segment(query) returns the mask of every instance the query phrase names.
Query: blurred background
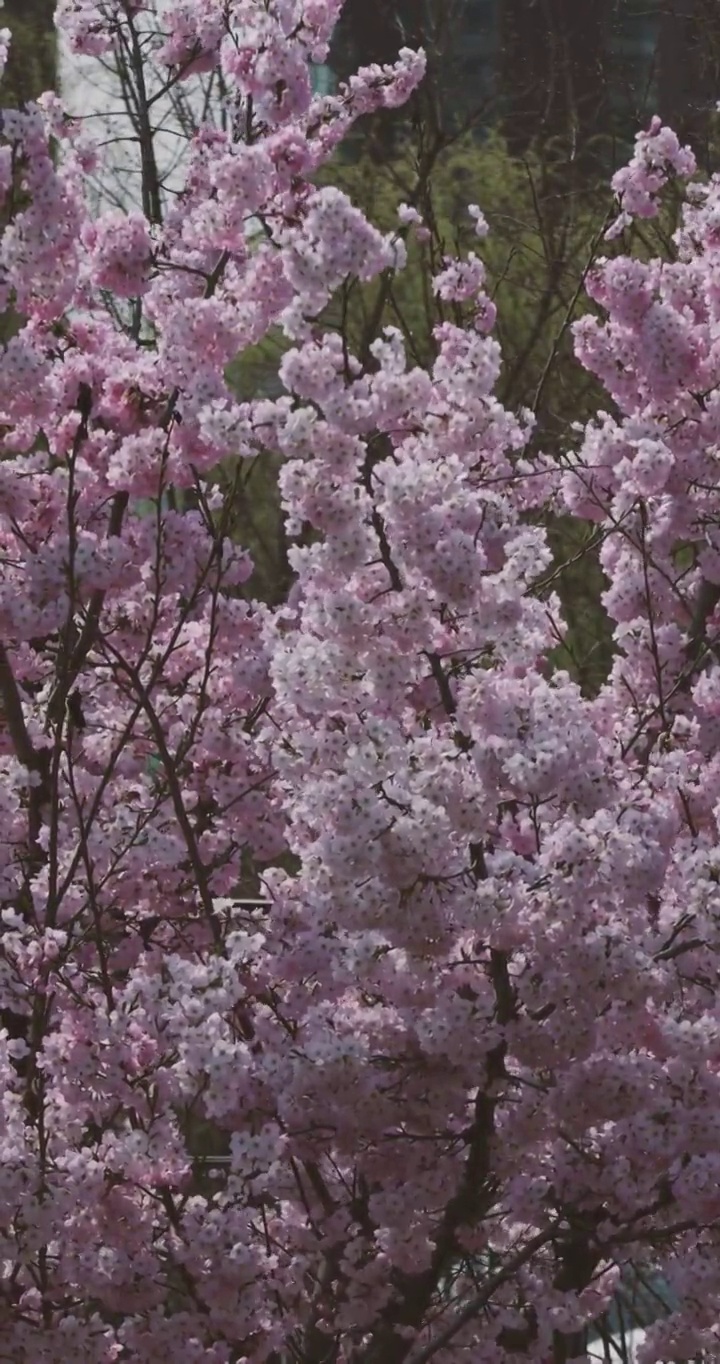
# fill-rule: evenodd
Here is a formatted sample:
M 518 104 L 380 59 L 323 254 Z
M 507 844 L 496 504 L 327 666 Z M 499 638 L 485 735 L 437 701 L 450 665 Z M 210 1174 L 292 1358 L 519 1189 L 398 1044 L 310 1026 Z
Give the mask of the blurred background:
M 492 127 L 503 132 L 513 153 L 521 154 L 538 141 L 563 139 L 572 158 L 591 171 L 598 164 L 612 164 L 614 154 L 653 113 L 658 113 L 682 136 L 708 151 L 712 127 L 708 115 L 720 93 L 720 8 L 715 0 L 347 0 L 324 77 L 329 87 L 359 64 L 390 61 L 400 42 L 425 45 L 431 61 L 431 77 L 447 123 L 470 125 L 481 138 Z

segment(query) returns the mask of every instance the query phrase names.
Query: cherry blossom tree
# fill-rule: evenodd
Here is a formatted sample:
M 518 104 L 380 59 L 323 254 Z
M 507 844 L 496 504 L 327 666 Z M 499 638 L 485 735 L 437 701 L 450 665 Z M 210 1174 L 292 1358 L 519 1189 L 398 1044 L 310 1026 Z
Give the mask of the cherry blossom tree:
M 720 865 L 718 450 L 720 446 L 720 182 L 695 183 L 693 154 L 656 120 L 614 183 L 619 212 L 587 283 L 597 310 L 575 329 L 578 358 L 607 388 L 607 409 L 568 436 L 560 465 L 538 449 L 531 412 L 506 410 L 494 396 L 502 360 L 479 256 L 437 262 L 435 352 L 428 369 L 412 366 L 399 332 L 388 329 L 361 359 L 317 320 L 338 290 L 402 270 L 407 236 L 426 229 L 411 205 L 393 233 L 379 233 L 341 192 L 312 178 L 361 115 L 403 101 L 423 76 L 423 54 L 402 50 L 394 66 L 365 68 L 330 98 L 312 95 L 308 64 L 324 59 L 340 0 L 59 0 L 57 22 L 76 51 L 103 57 L 115 42 L 177 83 L 197 71 L 217 73 L 226 116 L 192 134 L 183 189 L 159 191 L 143 136 L 143 209 L 92 208 L 86 187 L 103 154 L 53 95 L 3 115 L 0 177 L 8 223 L 0 248 L 3 305 L 24 319 L 0 366 L 0 665 L 1 737 L 0 1358 L 23 1364 L 163 1360 L 297 1364 L 506 1364 L 587 1359 L 587 1332 L 632 1268 L 660 1270 L 679 1305 L 647 1332 L 644 1361 L 713 1356 L 720 1322 L 720 1021 L 716 999 Z M 601 544 L 616 661 L 592 699 L 552 662 L 565 631 L 542 516 L 549 507 L 580 516 Z M 229 459 L 240 483 L 269 449 L 278 455 L 293 588 L 272 609 L 252 596 L 250 556 L 232 540 L 215 469 Z M 276 326 L 286 337 L 279 397 L 239 402 L 225 378 L 230 361 Z M 661 255 L 649 259 L 642 228 L 669 192 L 684 197 L 681 224 Z

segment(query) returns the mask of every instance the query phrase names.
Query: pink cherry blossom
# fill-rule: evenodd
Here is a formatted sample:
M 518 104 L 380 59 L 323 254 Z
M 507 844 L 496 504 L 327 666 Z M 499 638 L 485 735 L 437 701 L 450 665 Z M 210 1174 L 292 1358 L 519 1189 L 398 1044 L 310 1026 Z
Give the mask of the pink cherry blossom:
M 311 178 L 364 113 L 401 104 L 423 77 L 424 55 L 403 49 L 394 65 L 366 67 L 330 97 L 313 97 L 307 63 L 324 59 L 340 4 L 325 0 L 60 0 L 56 19 L 73 51 L 103 58 L 147 30 L 142 59 L 171 84 L 219 73 L 225 105 L 192 134 L 180 190 L 157 186 L 151 211 L 96 211 L 85 180 L 98 152 L 52 96 L 3 116 L 0 186 L 7 195 L 18 162 L 24 189 L 0 242 L 4 298 L 20 319 L 0 365 L 0 918 L 0 1358 L 23 1364 L 161 1360 L 303 1364 L 519 1364 L 581 1357 L 583 1335 L 632 1268 L 664 1276 L 677 1305 L 647 1332 L 645 1364 L 713 1349 L 720 1320 L 718 1157 L 720 1026 L 716 997 L 720 868 L 720 538 L 718 534 L 720 182 L 695 185 L 693 155 L 656 119 L 613 182 L 623 225 L 655 213 L 671 177 L 686 197 L 672 260 L 620 254 L 596 261 L 587 286 L 594 308 L 575 325 L 576 356 L 608 393 L 592 420 L 569 429 L 559 462 L 536 450 L 533 414 L 499 402 L 502 356 L 480 255 L 442 259 L 430 287 L 437 306 L 432 360 L 420 366 L 395 326 L 372 335 L 362 353 L 318 319 L 339 288 L 404 270 L 406 231 L 429 232 L 406 204 L 396 232 L 381 233 L 346 195 Z M 567 634 L 546 527 L 548 509 L 585 520 L 599 554 L 615 655 L 592 697 L 555 662 Z M 256 463 L 278 463 L 291 589 L 279 605 L 260 600 L 218 468 L 248 498 Z M 283 334 L 274 388 L 240 402 L 228 367 L 252 344 Z M 479 205 L 467 208 L 481 240 L 487 227 Z

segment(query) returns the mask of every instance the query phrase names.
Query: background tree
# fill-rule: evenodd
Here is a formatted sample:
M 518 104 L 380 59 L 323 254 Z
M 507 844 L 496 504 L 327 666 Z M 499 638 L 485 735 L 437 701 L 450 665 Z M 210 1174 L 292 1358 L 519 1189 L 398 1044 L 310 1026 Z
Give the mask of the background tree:
M 2 80 L 2 96 L 6 107 L 20 107 L 45 91 L 55 89 L 57 81 L 57 37 L 54 22 L 55 0 L 4 0 L 2 15 L 3 26 L 7 26 L 12 34 L 12 44 Z

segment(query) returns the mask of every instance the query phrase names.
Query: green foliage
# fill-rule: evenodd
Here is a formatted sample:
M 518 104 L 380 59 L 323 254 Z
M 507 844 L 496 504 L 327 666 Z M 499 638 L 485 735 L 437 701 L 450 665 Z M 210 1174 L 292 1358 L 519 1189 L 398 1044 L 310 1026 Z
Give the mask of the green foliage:
M 57 45 L 54 24 L 55 0 L 6 0 L 1 15 L 2 24 L 10 29 L 12 36 L 9 58 L 0 86 L 0 99 L 4 107 L 17 107 L 35 98 L 46 89 L 55 89 L 57 78 Z
M 48 89 L 54 89 L 57 81 L 57 44 L 54 23 L 55 0 L 6 0 L 0 15 L 0 26 L 10 28 L 11 40 L 8 61 L 0 83 L 0 106 L 7 108 L 22 107 Z M 0 316 L 0 342 L 5 341 L 16 331 L 19 324 L 17 316 L 11 308 Z M 6 225 L 8 213 L 14 210 L 6 205 L 0 217 L 0 230 Z
M 380 328 L 389 323 L 401 326 L 411 353 L 423 364 L 432 359 L 432 327 L 443 313 L 431 291 L 431 275 L 441 267 L 443 256 L 475 250 L 486 264 L 490 293 L 498 307 L 497 335 L 503 349 L 504 367 L 500 398 L 512 405 L 537 406 L 539 385 L 547 413 L 556 413 L 556 426 L 570 404 L 575 418 L 592 409 L 589 395 L 578 412 L 578 398 L 591 382 L 570 356 L 569 325 L 585 304 L 580 284 L 601 235 L 608 201 L 595 193 L 561 183 L 549 149 L 520 161 L 511 157 L 501 137 L 493 132 L 481 142 L 469 134 L 427 150 L 408 143 L 393 161 L 379 167 L 368 154 L 351 165 L 339 157 L 324 171 L 323 180 L 338 184 L 385 230 L 398 229 L 397 208 L 402 201 L 417 207 L 432 235 L 427 243 L 418 243 L 412 230 L 408 235 L 408 268 L 399 276 L 364 288 L 357 285 L 337 303 L 330 321 L 349 328 L 349 342 L 362 353 Z M 491 228 L 489 238 L 479 243 L 467 210 L 470 203 L 480 204 Z M 569 368 L 572 372 L 572 394 L 568 394 Z

